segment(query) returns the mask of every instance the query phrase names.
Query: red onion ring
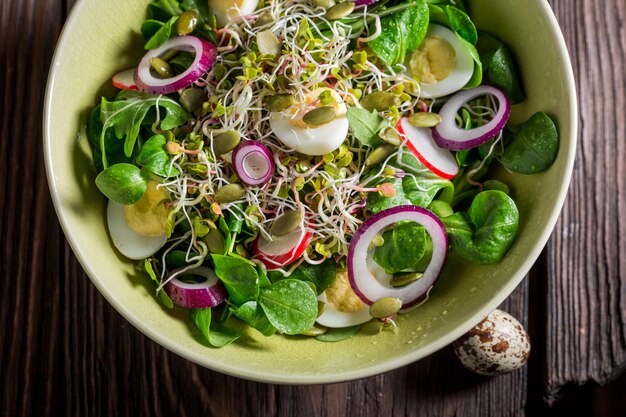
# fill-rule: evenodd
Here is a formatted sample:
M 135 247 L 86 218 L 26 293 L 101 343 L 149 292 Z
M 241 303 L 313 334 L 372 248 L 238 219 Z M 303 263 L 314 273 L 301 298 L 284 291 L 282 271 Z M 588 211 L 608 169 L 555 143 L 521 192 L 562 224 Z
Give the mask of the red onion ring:
M 439 113 L 443 122 L 432 129 L 433 139 L 440 147 L 451 150 L 456 151 L 464 150 L 476 147 L 496 136 L 504 127 L 509 118 L 511 109 L 510 101 L 502 91 L 490 86 L 480 86 L 473 89 L 460 92 L 452 96 L 442 107 Z M 498 109 L 497 113 L 493 119 L 485 125 L 471 129 L 463 129 L 457 126 L 456 121 L 456 116 L 461 107 L 471 100 L 484 95 L 492 95 L 498 100 Z
M 203 266 L 183 272 L 186 275 L 196 275 L 207 279 L 203 282 L 199 283 L 186 283 L 175 277 L 171 279 L 165 284 L 164 289 L 175 304 L 187 308 L 205 308 L 214 307 L 222 303 L 228 296 L 226 289 L 215 273 L 211 268 Z M 172 273 L 175 273 L 181 269 L 178 269 Z
M 189 86 L 200 79 L 216 62 L 217 54 L 217 48 L 211 42 L 190 35 L 172 38 L 159 48 L 152 50 L 145 54 L 138 66 L 134 75 L 134 80 L 140 90 L 152 94 L 169 94 Z M 188 52 L 195 52 L 195 58 L 193 62 L 185 72 L 174 77 L 162 79 L 154 77 L 151 72 L 151 66 L 150 62 L 151 58 L 159 57 L 167 51 L 172 49 L 176 49 Z
M 437 216 L 427 209 L 411 205 L 403 205 L 384 210 L 370 217 L 362 224 L 353 237 L 350 243 L 347 259 L 348 276 L 352 289 L 363 302 L 370 305 L 380 298 L 395 297 L 401 300 L 403 309 L 413 306 L 426 299 L 430 290 L 440 275 L 447 257 L 448 243 L 446 231 L 444 226 Z M 390 276 L 372 260 L 368 249 L 373 238 L 387 227 L 401 221 L 414 221 L 423 226 L 432 239 L 433 251 L 431 260 L 422 277 L 415 281 L 403 287 L 392 287 L 389 283 Z M 372 273 L 371 269 L 375 269 L 378 277 Z
M 262 143 L 257 141 L 243 141 L 233 150 L 232 157 L 232 166 L 241 182 L 249 186 L 258 186 L 265 183 L 271 178 L 275 170 L 272 152 Z
M 369 6 L 378 2 L 380 0 L 354 0 L 355 8 L 358 7 L 360 7 Z

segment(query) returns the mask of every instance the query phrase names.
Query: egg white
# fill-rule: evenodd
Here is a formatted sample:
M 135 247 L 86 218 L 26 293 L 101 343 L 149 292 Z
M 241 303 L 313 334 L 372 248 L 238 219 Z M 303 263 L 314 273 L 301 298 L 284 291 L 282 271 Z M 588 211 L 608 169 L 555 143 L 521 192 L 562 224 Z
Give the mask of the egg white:
M 258 6 L 259 0 L 208 0 L 208 4 L 211 12 L 215 15 L 218 25 L 223 26 L 227 25 L 228 23 L 240 21 L 242 17 L 252 15 Z
M 369 313 L 369 306 L 365 304 L 362 308 L 354 312 L 346 312 L 338 310 L 333 304 L 329 302 L 324 292 L 318 296 L 318 300 L 325 303 L 325 308 L 323 312 L 316 320 L 317 323 L 328 328 L 340 328 L 353 326 L 365 323 L 372 319 L 372 317 Z
M 113 201 L 109 201 L 107 209 L 107 220 L 109 232 L 114 245 L 125 257 L 135 260 L 140 260 L 149 257 L 158 251 L 165 243 L 167 239 L 166 235 L 151 237 L 142 236 L 128 227 L 124 213 L 124 206 Z
M 450 44 L 454 51 L 456 56 L 456 65 L 449 75 L 445 78 L 434 83 L 426 83 L 420 82 L 420 86 L 421 96 L 425 98 L 439 98 L 453 93 L 463 88 L 469 81 L 473 75 L 474 67 L 474 63 L 473 58 L 454 32 L 441 25 L 431 24 L 426 36 L 438 36 Z
M 347 108 L 341 97 L 334 90 L 330 90 L 333 97 L 336 102 L 335 106 L 337 110 L 337 117 L 332 121 L 316 127 L 300 127 L 293 122 L 301 120 L 302 104 L 298 103 L 286 110 L 281 112 L 273 112 L 270 117 L 270 126 L 273 132 L 280 141 L 286 146 L 300 153 L 313 156 L 323 155 L 332 152 L 340 147 L 347 135 L 349 124 L 348 120 L 346 116 Z M 312 101 L 316 100 L 320 93 L 328 89 L 322 88 L 310 93 L 306 98 Z

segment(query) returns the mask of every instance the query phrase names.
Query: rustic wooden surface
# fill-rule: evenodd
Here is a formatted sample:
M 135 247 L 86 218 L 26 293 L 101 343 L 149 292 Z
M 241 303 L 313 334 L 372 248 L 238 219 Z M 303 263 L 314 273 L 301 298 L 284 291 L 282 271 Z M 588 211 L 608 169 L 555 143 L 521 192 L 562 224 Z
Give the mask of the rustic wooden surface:
M 249 382 L 217 374 L 175 356 L 142 335 L 113 310 L 88 280 L 64 239 L 52 207 L 42 163 L 41 124 L 44 87 L 54 45 L 73 0 L 1 0 L 0 5 L 0 231 L 3 240 L 0 250 L 0 415 L 14 416 L 43 415 L 88 416 L 130 415 L 285 416 L 380 416 L 477 416 L 571 415 L 626 416 L 626 374 L 611 382 L 626 366 L 626 221 L 626 125 L 624 115 L 626 104 L 626 27 L 626 2 L 622 0 L 551 0 L 572 55 L 581 104 L 581 131 L 578 157 L 567 202 L 552 239 L 530 275 L 502 307 L 527 323 L 535 347 L 528 366 L 512 374 L 494 378 L 477 377 L 461 368 L 449 348 L 400 370 L 355 382 L 313 387 L 279 386 Z

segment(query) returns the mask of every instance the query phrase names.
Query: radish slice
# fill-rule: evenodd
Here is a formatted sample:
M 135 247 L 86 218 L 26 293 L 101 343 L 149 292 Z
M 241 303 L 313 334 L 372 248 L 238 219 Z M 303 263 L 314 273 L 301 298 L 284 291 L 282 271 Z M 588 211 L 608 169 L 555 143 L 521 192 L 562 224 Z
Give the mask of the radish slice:
M 409 205 L 405 205 L 386 209 L 368 218 L 359 228 L 350 243 L 347 261 L 349 281 L 353 290 L 365 304 L 371 305 L 378 299 L 389 297 L 395 297 L 401 300 L 403 309 L 410 307 L 426 299 L 430 290 L 440 275 L 447 256 L 448 244 L 445 228 L 441 221 L 430 211 L 420 207 Z M 414 221 L 423 226 L 432 239 L 433 251 L 431 260 L 422 277 L 415 281 L 403 287 L 394 287 L 389 284 L 391 277 L 373 260 L 368 248 L 373 238 L 383 232 L 385 228 L 401 221 Z
M 408 118 L 402 117 L 397 124 L 397 128 L 402 137 L 406 140 L 406 145 L 413 154 L 430 170 L 437 175 L 445 179 L 452 179 L 457 175 L 459 168 L 455 157 L 449 150 L 443 149 L 436 144 L 432 137 L 431 129 L 425 128 L 419 128 L 410 124 Z
M 134 79 L 140 90 L 152 94 L 169 94 L 189 86 L 200 79 L 215 63 L 217 58 L 217 50 L 216 46 L 203 39 L 188 35 L 183 37 L 176 37 L 171 39 L 159 48 L 152 50 L 145 54 L 135 72 Z M 151 58 L 159 57 L 171 49 L 175 49 L 195 53 L 195 58 L 193 62 L 185 72 L 174 77 L 162 79 L 154 77 L 151 72 Z
M 275 167 L 271 151 L 263 144 L 257 141 L 246 141 L 241 143 L 233 150 L 232 157 L 232 166 L 241 182 L 249 186 L 256 186 L 264 184 L 271 178 L 274 173 Z
M 491 86 L 480 86 L 473 89 L 457 93 L 450 98 L 442 107 L 439 113 L 442 122 L 432 129 L 432 135 L 434 140 L 440 147 L 456 151 L 464 150 L 476 147 L 496 136 L 504 127 L 509 118 L 511 109 L 510 102 L 503 92 Z M 457 126 L 456 121 L 456 115 L 463 105 L 474 99 L 484 95 L 492 95 L 498 102 L 498 111 L 494 118 L 485 125 L 471 129 L 463 129 Z
M 205 278 L 205 281 L 200 283 L 187 283 L 182 281 L 177 277 L 172 278 L 164 287 L 165 290 L 175 304 L 187 308 L 205 308 L 214 307 L 222 303 L 228 296 L 226 289 L 213 270 L 204 266 L 186 271 L 182 275 L 195 275 Z M 181 270 L 177 269 L 174 273 Z
M 112 84 L 117 88 L 123 90 L 138 90 L 139 88 L 135 82 L 134 79 L 135 68 L 128 68 L 130 69 L 123 70 L 113 75 L 112 80 Z
M 253 242 L 253 251 L 254 257 L 258 259 L 270 270 L 278 269 L 291 263 L 300 258 L 311 241 L 313 236 L 312 230 L 299 228 L 281 237 L 275 237 L 270 241 L 261 235 Z

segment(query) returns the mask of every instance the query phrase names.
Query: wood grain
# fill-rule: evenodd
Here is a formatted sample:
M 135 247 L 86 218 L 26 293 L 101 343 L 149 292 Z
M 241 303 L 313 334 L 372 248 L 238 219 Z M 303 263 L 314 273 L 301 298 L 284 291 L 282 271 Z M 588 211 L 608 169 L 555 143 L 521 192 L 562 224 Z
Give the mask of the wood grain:
M 259 384 L 221 375 L 193 364 L 165 350 L 132 327 L 99 295 L 74 257 L 60 230 L 46 186 L 42 163 L 41 126 L 43 96 L 50 56 L 73 0 L 4 0 L 0 2 L 0 416 L 65 416 L 151 415 L 151 416 L 543 416 L 549 410 L 542 397 L 557 398 L 563 386 L 591 381 L 606 382 L 626 360 L 626 225 L 615 220 L 626 215 L 626 126 L 622 110 L 625 108 L 626 5 L 623 0 L 607 0 L 599 8 L 594 0 L 552 0 L 551 3 L 563 28 L 574 63 L 581 98 L 581 138 L 572 187 L 561 220 L 539 264 L 503 306 L 527 324 L 534 342 L 530 366 L 506 376 L 483 378 L 462 369 L 449 348 L 417 363 L 380 376 L 334 385 L 303 387 Z M 626 408 L 622 390 L 611 388 L 603 391 L 575 391 L 569 397 L 571 409 L 589 411 L 589 415 L 618 416 Z

